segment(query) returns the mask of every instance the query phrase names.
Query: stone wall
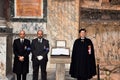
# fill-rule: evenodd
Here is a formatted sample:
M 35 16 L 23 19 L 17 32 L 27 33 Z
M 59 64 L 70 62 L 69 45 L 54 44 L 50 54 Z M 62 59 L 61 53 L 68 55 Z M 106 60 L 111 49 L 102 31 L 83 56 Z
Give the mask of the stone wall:
M 25 22 L 19 21 L 21 22 L 7 22 L 7 27 L 13 28 L 13 35 L 11 36 L 10 37 L 14 39 L 18 37 L 18 32 L 21 30 L 25 30 L 28 38 L 31 40 L 36 37 L 36 34 L 37 30 L 41 29 L 44 31 L 45 37 L 46 38 L 49 40 L 50 45 L 49 60 L 47 68 L 53 68 L 57 67 L 55 65 L 50 63 L 50 60 L 51 48 L 56 46 L 56 40 L 66 40 L 67 47 L 70 48 L 70 55 L 72 50 L 73 44 L 75 39 L 78 38 L 78 30 L 83 27 L 87 29 L 87 37 L 91 39 L 93 42 L 95 49 L 95 57 L 100 59 L 100 66 L 115 66 L 120 64 L 120 21 L 116 21 L 120 19 L 116 19 L 115 17 L 116 20 L 113 21 L 112 18 L 107 19 L 103 16 L 101 16 L 105 18 L 96 19 L 96 18 L 95 14 L 92 15 L 94 19 L 85 19 L 86 16 L 82 16 L 80 19 L 79 9 L 80 7 L 79 4 L 80 0 L 47 0 L 47 22 L 35 22 L 29 21 Z M 12 56 L 12 47 L 8 49 L 6 50 L 9 50 L 9 52 L 1 49 L 4 47 L 4 49 L 8 48 L 5 44 L 7 43 L 6 40 L 8 38 L 2 36 L 2 38 L 0 35 L 0 39 L 2 42 L 0 41 L 0 53 L 1 57 L 0 64 L 0 72 L 3 72 L 0 74 L 0 78 L 1 80 L 1 76 L 5 76 L 6 72 L 3 71 L 7 71 L 8 72 L 12 70 L 8 70 L 6 70 L 10 68 L 11 69 L 11 67 L 10 67 L 6 69 L 6 64 L 4 63 L 9 63 L 9 59 L 6 61 L 6 55 L 8 55 L 7 57 L 11 59 Z M 98 4 L 98 6 L 96 7 L 92 5 L 91 6 L 87 4 L 88 5 L 84 5 L 80 6 L 83 8 L 87 8 L 88 9 L 94 7 L 93 10 L 95 7 L 95 12 L 96 10 L 105 9 L 110 9 L 108 10 L 114 9 L 119 11 L 120 7 L 116 7 L 118 8 L 112 7 L 106 8 L 106 6 L 104 6 L 104 7 Z M 117 14 L 117 17 L 118 18 L 120 18 L 119 12 L 117 13 L 115 10 L 115 15 Z M 30 73 L 32 73 L 31 61 L 30 59 Z M 12 41 L 8 41 L 8 44 L 10 44 L 12 46 Z M 69 69 L 69 64 L 68 65 L 67 63 L 66 68 Z M 99 1 L 97 0 L 88 0 L 90 1 Z M 5 54 L 8 53 L 6 52 L 11 53 L 11 54 Z M 87 15 L 90 17 L 91 14 Z M 86 12 L 84 13 L 87 13 L 87 11 L 85 10 Z M 103 12 L 99 13 L 102 14 L 102 13 Z M 98 18 L 100 17 L 98 16 L 97 16 Z M 120 73 L 120 70 L 118 70 L 119 71 Z
M 93 44 L 94 42 L 95 52 L 96 58 L 100 58 L 100 65 L 116 65 L 120 64 L 120 22 L 118 21 L 82 21 L 80 25 L 82 26 L 80 27 L 85 27 L 87 30 L 87 35 L 91 40 L 92 38 Z
M 75 39 L 78 38 L 79 22 L 79 0 L 49 0 L 48 3 L 47 23 L 29 22 L 13 22 L 9 24 L 9 27 L 13 28 L 13 33 L 16 34 L 20 31 L 18 30 L 25 30 L 27 34 L 29 34 L 28 38 L 31 39 L 32 39 L 37 36 L 35 35 L 34 35 L 38 29 L 42 29 L 45 32 L 46 36 L 50 43 L 50 48 L 55 47 L 56 44 L 56 40 L 66 40 L 67 45 L 66 45 L 69 49 L 70 47 L 70 52 L 71 54 L 73 44 Z M 119 21 L 113 21 L 93 20 L 86 20 L 86 21 L 81 19 L 80 27 L 85 27 L 88 31 L 88 37 L 91 38 L 95 46 L 96 58 L 98 58 L 99 57 L 102 62 L 100 63 L 111 64 L 117 64 L 116 62 L 119 62 L 120 58 L 120 45 L 120 26 Z M 54 68 L 55 66 L 49 62 L 48 64 L 48 68 Z M 49 53 L 50 56 L 51 52 L 51 50 Z M 15 35 L 14 38 L 16 37 Z M 112 62 L 113 60 L 114 62 Z
M 12 54 L 11 56 L 12 52 L 11 50 L 13 49 L 11 48 L 12 38 L 11 40 L 12 36 L 10 36 L 12 32 L 12 29 L 8 28 L 6 24 L 5 20 L 0 20 L 0 80 L 7 80 L 7 79 L 6 75 L 12 72 L 11 68 L 12 70 Z
M 120 10 L 106 10 L 102 9 L 104 10 L 99 9 L 95 9 L 85 8 L 81 8 L 81 19 L 94 20 L 120 20 Z
M 66 46 L 71 49 L 75 38 L 78 37 L 79 21 L 79 0 L 49 0 L 48 5 L 48 21 L 47 25 L 48 35 L 48 39 L 50 40 L 51 48 L 54 47 L 55 47 L 56 43 L 55 45 L 56 40 L 66 40 L 66 44 L 67 44 Z M 50 64 L 51 67 L 56 67 L 52 65 L 54 64 Z M 67 65 L 66 67 L 68 67 Z
M 0 62 L 0 80 L 1 80 L 5 79 L 6 75 L 6 37 L 4 36 L 1 37 L 0 35 L 0 59 L 1 57 Z
M 71 49 L 74 40 L 77 36 L 78 37 L 79 21 L 79 0 L 49 0 L 48 5 L 48 21 L 47 25 L 48 35 L 48 39 L 50 39 L 50 43 L 52 47 L 55 46 L 55 41 L 58 40 L 66 40 L 67 42 L 67 47 L 70 47 Z
M 50 44 L 50 47 L 49 58 L 51 53 L 51 48 L 54 47 L 55 47 L 56 43 L 55 45 L 56 40 L 66 40 L 67 44 L 66 46 L 71 49 L 74 41 L 78 36 L 79 22 L 79 0 L 49 0 L 47 6 L 48 6 L 47 9 L 47 23 L 45 22 L 8 22 L 9 27 L 12 28 L 13 28 L 13 34 L 14 32 L 13 39 L 17 38 L 16 33 L 17 35 L 20 30 L 25 30 L 27 35 L 28 35 L 27 38 L 29 38 L 31 40 L 37 36 L 35 35 L 37 31 L 37 30 L 42 29 L 44 31 L 45 37 L 46 38 L 48 39 Z M 54 66 L 48 62 L 48 68 L 53 68 L 56 66 Z
M 80 25 L 82 27 L 86 28 L 87 30 L 87 37 L 91 39 L 93 42 L 95 51 L 96 63 L 98 58 L 99 60 L 100 58 L 100 79 L 109 80 L 118 80 L 120 79 L 119 74 L 120 76 L 120 21 L 116 21 L 108 20 L 110 21 L 104 20 L 81 20 Z
M 110 0 L 110 3 L 114 5 L 120 5 L 120 0 Z
M 0 19 L 4 18 L 4 2 L 6 1 L 0 0 Z

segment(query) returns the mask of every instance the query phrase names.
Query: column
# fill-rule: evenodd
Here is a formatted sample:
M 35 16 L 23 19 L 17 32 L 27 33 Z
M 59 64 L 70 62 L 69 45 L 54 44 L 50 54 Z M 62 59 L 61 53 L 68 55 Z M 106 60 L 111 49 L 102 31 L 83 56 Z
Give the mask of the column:
M 60 64 L 56 64 L 56 80 L 65 80 L 65 64 L 63 63 L 58 63 Z
M 0 80 L 11 80 L 12 77 L 13 79 L 12 68 L 12 46 L 11 48 L 12 42 L 12 34 L 11 36 L 12 32 L 12 29 L 7 27 L 6 23 L 5 22 L 7 21 L 3 20 L 0 20 Z
M 0 80 L 6 80 L 6 36 L 0 36 Z

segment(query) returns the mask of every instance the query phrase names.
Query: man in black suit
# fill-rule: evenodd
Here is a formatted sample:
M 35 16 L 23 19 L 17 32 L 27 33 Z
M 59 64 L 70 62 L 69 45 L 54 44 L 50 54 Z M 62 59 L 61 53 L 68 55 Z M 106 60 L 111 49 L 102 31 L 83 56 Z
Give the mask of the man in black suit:
M 17 76 L 17 80 L 21 80 L 21 76 L 22 78 L 22 80 L 26 80 L 26 76 L 29 71 L 29 60 L 30 46 L 30 40 L 26 39 L 25 38 L 25 31 L 21 30 L 23 31 L 20 31 L 19 36 L 20 38 L 14 40 L 13 45 L 14 59 L 13 70 L 14 74 L 15 72 Z
M 38 80 L 39 66 L 41 67 L 41 80 L 47 80 L 47 73 L 46 68 L 48 59 L 47 55 L 49 51 L 49 41 L 43 38 L 43 31 L 42 30 L 38 30 L 37 34 L 37 38 L 33 39 L 31 45 L 32 56 L 32 60 L 33 64 L 32 62 L 33 66 L 33 80 Z

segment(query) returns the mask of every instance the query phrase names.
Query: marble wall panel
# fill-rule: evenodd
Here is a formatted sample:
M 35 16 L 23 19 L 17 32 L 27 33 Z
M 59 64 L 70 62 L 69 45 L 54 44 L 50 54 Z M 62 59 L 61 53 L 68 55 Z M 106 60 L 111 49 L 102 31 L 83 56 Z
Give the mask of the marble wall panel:
M 39 30 L 40 29 L 44 31 L 44 34 L 47 34 L 46 25 L 46 23 L 40 23 L 26 22 L 27 23 L 23 22 L 24 23 L 20 22 L 11 22 L 13 23 L 9 23 L 9 25 L 12 29 L 13 27 L 13 33 L 18 34 L 20 30 L 25 30 L 26 32 L 26 34 L 36 34 L 37 30 Z
M 51 46 L 55 46 L 55 41 L 58 40 L 66 40 L 67 42 L 67 47 L 70 47 L 71 48 L 73 42 L 75 38 L 75 37 L 79 36 L 77 34 L 79 33 L 77 32 L 79 27 L 79 3 L 78 5 L 79 1 L 80 0 L 63 0 L 65 1 L 61 0 L 49 0 L 48 7 L 48 19 L 47 28 L 49 35 L 48 33 L 48 37 L 50 40 Z
M 0 35 L 0 80 L 4 80 L 6 75 L 6 37 L 1 37 Z
M 120 63 L 120 26 L 119 21 L 117 22 L 113 21 L 103 22 L 105 21 L 97 22 L 93 22 L 95 21 L 88 22 L 82 21 L 81 24 L 81 26 L 86 28 L 87 30 L 87 36 L 91 39 L 92 39 L 93 42 L 95 47 L 95 52 L 96 58 L 100 58 L 101 64 L 102 65 L 119 65 Z
M 51 48 L 56 46 L 56 40 L 66 40 L 66 47 L 70 48 L 70 54 L 71 52 L 71 48 L 72 50 L 73 43 L 76 37 L 78 37 L 79 21 L 79 0 L 49 0 L 48 5 L 48 13 L 47 20 L 48 18 L 47 26 L 47 30 L 48 32 L 47 37 L 50 41 L 50 44 Z M 49 63 L 48 67 L 53 68 L 55 68 L 55 65 L 50 63 L 51 62 L 47 62 Z M 66 68 L 69 68 L 69 65 L 66 65 Z M 50 61 L 50 58 L 49 59 Z

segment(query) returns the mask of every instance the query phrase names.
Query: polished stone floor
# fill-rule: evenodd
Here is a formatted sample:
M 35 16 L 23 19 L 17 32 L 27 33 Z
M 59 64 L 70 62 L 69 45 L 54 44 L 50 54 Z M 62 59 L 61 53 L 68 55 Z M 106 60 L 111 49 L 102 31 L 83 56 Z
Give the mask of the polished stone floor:
M 107 77 L 105 76 L 107 75 L 100 75 L 100 80 L 120 80 L 120 73 L 115 73 L 111 74 L 111 76 Z M 51 69 L 53 70 L 49 69 L 51 70 L 47 70 L 47 80 L 55 80 L 55 70 Z M 73 78 L 72 79 L 68 72 L 67 70 L 65 73 L 65 80 L 77 80 Z M 27 76 L 27 80 L 32 80 L 32 71 L 30 71 L 30 72 Z M 91 80 L 98 80 L 96 75 L 94 78 L 90 79 Z M 40 75 L 39 73 L 39 80 L 41 80 Z M 11 80 L 15 80 L 17 79 L 13 79 Z
M 55 70 L 50 70 L 52 69 L 48 70 L 47 71 L 47 80 L 55 80 Z M 77 80 L 73 78 L 70 77 L 72 76 L 70 76 L 68 71 L 66 71 L 65 74 L 65 80 Z M 32 80 L 32 74 L 30 72 L 27 76 L 27 80 Z M 39 80 L 41 80 L 40 77 L 40 73 L 39 76 Z M 93 80 L 98 80 L 94 78 L 95 79 L 90 79 Z
M 47 70 L 47 79 L 50 80 L 55 80 L 55 70 Z M 65 78 L 65 80 L 76 80 L 72 78 L 71 78 L 69 74 L 68 75 L 68 71 L 66 71 Z M 32 74 L 28 74 L 27 77 L 28 77 L 27 80 L 32 80 Z M 41 78 L 39 73 L 39 79 L 40 80 L 41 80 L 40 77 Z
M 55 74 L 56 73 L 56 70 L 52 68 L 52 69 L 47 69 L 47 80 L 55 80 L 55 77 L 56 75 Z M 29 68 L 30 70 L 29 70 L 29 74 L 27 75 L 27 80 L 32 80 L 32 66 L 31 65 L 33 64 L 30 62 L 30 65 Z M 65 71 L 65 80 L 76 80 L 75 78 L 73 78 L 69 75 L 69 70 L 67 70 Z M 39 73 L 39 80 L 41 80 L 41 78 Z M 97 80 L 97 79 L 91 79 L 91 80 Z M 39 72 L 40 73 L 40 72 Z
M 120 80 L 120 72 L 111 74 L 111 76 L 109 77 L 109 79 L 106 78 L 106 75 L 100 75 L 100 80 Z M 56 73 L 56 70 L 55 69 L 47 69 L 47 80 L 55 80 L 55 73 Z M 65 80 L 76 80 L 77 79 L 71 78 L 71 76 L 69 75 L 69 71 L 67 70 L 65 71 Z M 32 66 L 31 66 L 32 64 L 30 63 L 30 70 L 29 70 L 29 74 L 27 75 L 27 80 L 32 80 Z M 99 80 L 97 79 L 97 76 L 94 76 L 94 78 L 91 79 L 91 80 Z M 39 80 L 41 80 L 40 74 L 39 74 Z M 40 73 L 40 72 L 39 73 Z M 14 79 L 13 80 L 14 80 Z

